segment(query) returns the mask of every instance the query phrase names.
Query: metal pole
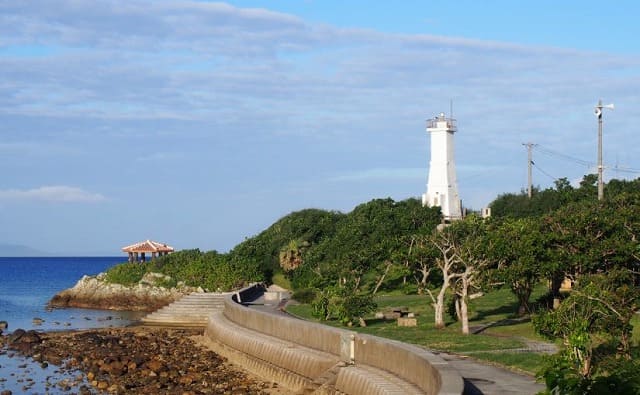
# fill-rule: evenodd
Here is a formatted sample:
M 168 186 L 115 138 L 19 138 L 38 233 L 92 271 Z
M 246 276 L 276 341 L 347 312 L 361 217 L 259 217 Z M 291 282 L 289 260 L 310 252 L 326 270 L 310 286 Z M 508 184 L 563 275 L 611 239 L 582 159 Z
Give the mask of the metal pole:
M 527 147 L 528 153 L 528 188 L 527 190 L 528 194 L 528 198 L 531 199 L 532 195 L 532 163 L 533 165 L 532 156 L 532 147 L 536 144 L 534 144 L 530 142 L 528 143 L 523 143 L 523 145 Z
M 530 142 L 528 145 L 528 198 L 531 199 L 532 195 L 532 145 Z
M 598 163 L 598 200 L 603 200 L 604 195 L 603 192 L 603 171 L 602 148 L 602 113 L 603 105 L 600 99 L 596 108 L 600 111 L 597 113 L 598 117 L 598 159 L 597 157 Z

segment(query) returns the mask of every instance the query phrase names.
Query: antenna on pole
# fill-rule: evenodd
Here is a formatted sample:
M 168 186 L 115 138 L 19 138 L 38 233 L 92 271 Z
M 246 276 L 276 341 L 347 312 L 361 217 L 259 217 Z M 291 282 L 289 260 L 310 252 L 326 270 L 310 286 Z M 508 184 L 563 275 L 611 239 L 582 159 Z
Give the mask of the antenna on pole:
M 531 199 L 532 195 L 532 167 L 533 163 L 532 156 L 532 148 L 537 145 L 533 143 L 529 142 L 527 143 L 523 143 L 521 144 L 527 147 L 528 155 L 528 186 L 527 190 L 528 198 Z

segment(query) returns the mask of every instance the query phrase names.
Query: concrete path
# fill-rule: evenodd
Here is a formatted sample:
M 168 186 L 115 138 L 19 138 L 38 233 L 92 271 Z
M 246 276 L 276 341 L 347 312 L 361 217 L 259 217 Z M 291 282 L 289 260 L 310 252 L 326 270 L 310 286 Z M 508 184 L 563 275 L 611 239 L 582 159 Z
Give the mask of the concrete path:
M 465 395 L 500 395 L 504 394 L 521 395 L 535 394 L 545 389 L 545 385 L 540 383 L 536 383 L 533 377 L 513 372 L 506 369 L 480 362 L 467 357 L 443 353 L 438 353 L 434 352 L 454 367 L 461 375 L 465 381 Z

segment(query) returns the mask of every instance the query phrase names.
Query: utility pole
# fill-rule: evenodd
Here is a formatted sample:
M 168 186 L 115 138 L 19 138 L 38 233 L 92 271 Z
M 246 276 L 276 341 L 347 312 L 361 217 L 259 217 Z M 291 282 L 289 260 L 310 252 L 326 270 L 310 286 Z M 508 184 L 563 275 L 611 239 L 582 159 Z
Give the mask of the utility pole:
M 603 200 L 604 195 L 603 190 L 603 170 L 602 147 L 602 130 L 603 126 L 602 113 L 603 108 L 607 108 L 613 110 L 614 106 L 613 104 L 603 105 L 601 98 L 595 107 L 594 112 L 598 119 L 598 150 L 597 154 L 598 178 L 598 200 Z
M 531 199 L 532 195 L 532 163 L 533 165 L 532 156 L 532 149 L 536 144 L 529 142 L 527 143 L 523 143 L 522 145 L 527 147 L 528 155 L 528 190 L 527 188 L 528 194 L 528 198 Z

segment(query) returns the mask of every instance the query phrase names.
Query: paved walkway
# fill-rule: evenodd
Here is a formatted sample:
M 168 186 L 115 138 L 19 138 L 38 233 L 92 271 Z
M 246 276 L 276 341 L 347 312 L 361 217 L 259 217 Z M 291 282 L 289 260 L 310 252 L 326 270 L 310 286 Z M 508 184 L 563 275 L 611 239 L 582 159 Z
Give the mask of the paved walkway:
M 535 394 L 545 389 L 545 385 L 540 383 L 536 383 L 533 377 L 513 372 L 503 368 L 479 362 L 470 358 L 444 353 L 436 353 L 454 367 L 461 375 L 464 379 L 465 383 L 465 395 L 498 395 L 507 394 L 520 395 Z

